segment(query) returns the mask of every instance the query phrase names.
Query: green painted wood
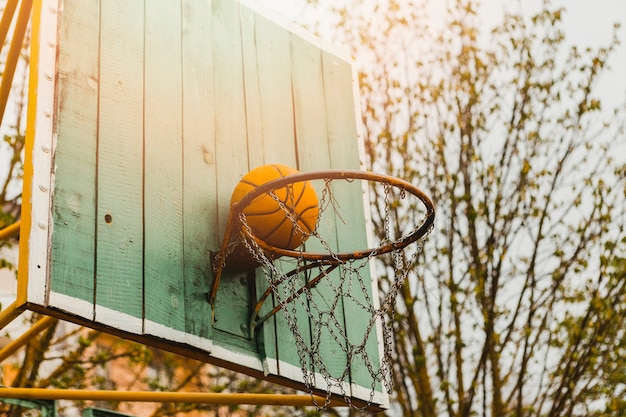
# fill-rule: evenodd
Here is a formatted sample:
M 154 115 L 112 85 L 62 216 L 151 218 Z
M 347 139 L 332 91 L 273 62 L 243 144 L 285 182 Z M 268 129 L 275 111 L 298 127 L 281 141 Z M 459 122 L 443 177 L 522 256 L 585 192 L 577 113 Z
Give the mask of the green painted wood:
M 181 2 L 173 0 L 149 0 L 145 4 L 144 99 L 144 228 L 144 312 L 146 319 L 145 332 L 168 338 L 173 336 L 167 329 L 185 331 L 185 316 L 184 287 L 181 282 L 183 275 L 183 157 L 182 134 Z
M 212 27 L 214 74 L 213 73 L 215 110 L 216 163 L 219 179 L 217 186 L 218 212 L 219 219 L 218 228 L 218 236 L 223 236 L 225 229 L 232 191 L 239 180 L 250 169 L 247 158 L 247 138 L 241 31 L 239 27 L 239 4 L 231 0 L 212 0 Z
M 121 0 L 108 0 L 101 12 L 99 124 L 97 214 L 96 314 L 95 321 L 103 321 L 138 333 L 142 331 L 143 297 L 143 250 L 142 200 L 143 186 L 143 110 L 144 6 L 142 2 Z
M 323 74 L 325 86 L 328 134 L 332 167 L 343 167 L 351 169 L 359 169 L 361 165 L 357 140 L 356 119 L 352 86 L 349 82 L 352 78 L 352 69 L 350 64 L 324 50 L 323 55 Z M 341 209 L 342 221 L 336 223 L 337 237 L 337 244 L 340 251 L 345 252 L 367 248 L 367 233 L 365 227 L 365 215 L 364 200 L 361 188 L 365 183 L 358 181 L 353 183 L 337 182 L 333 188 L 336 203 Z M 366 287 L 365 293 L 356 278 L 352 276 L 352 282 L 345 283 L 345 287 L 359 302 L 345 299 L 343 305 L 345 317 L 350 318 L 346 323 L 346 333 L 351 344 L 359 345 L 365 340 L 370 314 L 362 309 L 360 305 L 367 305 L 374 300 L 369 265 L 361 269 L 361 275 Z M 351 374 L 351 381 L 369 391 L 374 381 L 368 370 L 363 356 L 358 356 L 352 359 Z M 367 337 L 366 353 L 375 367 L 380 363 L 379 348 L 376 329 Z M 382 386 L 377 381 L 377 390 L 382 393 Z
M 238 11 L 241 29 L 241 48 L 242 58 L 245 101 L 244 101 L 247 150 L 248 170 L 263 164 L 264 164 L 262 117 L 261 106 L 260 86 L 261 82 L 258 72 L 258 63 L 255 27 L 256 14 L 249 8 L 240 6 Z
M 265 124 L 275 122 L 276 120 L 264 120 L 262 89 L 266 82 L 266 75 L 261 71 L 259 66 L 263 58 L 259 43 L 265 34 L 258 32 L 257 26 L 259 17 L 251 10 L 247 8 L 240 8 L 240 13 L 242 25 L 242 46 L 246 102 L 247 156 L 250 169 L 266 164 L 267 151 L 264 146 Z M 265 372 L 269 374 L 278 374 L 276 359 L 275 319 L 273 318 L 263 325 L 255 329 L 254 334 Z M 268 282 L 261 268 L 256 268 L 251 284 L 254 291 L 250 294 L 252 306 L 268 286 Z M 273 305 L 269 303 L 262 308 L 262 314 L 269 312 Z M 286 148 L 282 155 L 274 155 L 273 158 L 280 158 L 290 151 Z M 282 69 L 275 68 L 279 74 Z M 270 352 L 269 361 L 266 351 Z M 288 158 L 282 162 L 288 164 Z M 291 155 L 293 160 L 293 151 Z
M 183 234 L 184 256 L 185 330 L 188 334 L 194 336 L 187 341 L 195 345 L 206 346 L 206 339 L 211 338 L 211 310 L 205 294 L 209 291 L 212 274 L 212 267 L 210 263 L 210 251 L 219 248 L 217 205 L 217 177 L 215 155 L 215 119 L 216 105 L 214 100 L 212 44 L 212 36 L 211 3 L 194 0 L 182 0 L 182 72 L 183 144 L 183 209 L 184 217 Z
M 214 78 L 214 90 L 216 107 L 215 124 L 216 146 L 216 167 L 219 178 L 217 185 L 218 223 L 218 235 L 223 237 L 229 210 L 232 191 L 243 175 L 249 171 L 248 157 L 244 79 L 239 3 L 229 0 L 212 0 L 212 23 Z M 232 276 L 225 276 L 222 280 L 215 309 L 215 319 L 214 328 L 226 332 L 234 337 L 249 338 L 247 323 L 241 323 L 240 317 L 250 317 L 250 310 L 235 315 L 228 304 L 240 305 L 251 304 L 248 287 L 244 284 L 247 280 L 242 280 L 239 273 Z M 231 294 L 233 298 L 229 301 L 225 294 Z M 222 287 L 229 289 L 222 291 Z
M 289 159 L 294 160 L 294 153 L 287 148 L 279 155 L 274 155 L 267 159 L 268 155 L 264 146 L 265 140 L 264 126 L 269 123 L 277 123 L 276 118 L 263 119 L 264 114 L 262 110 L 262 89 L 266 81 L 266 75 L 259 70 L 259 63 L 263 58 L 263 54 L 259 49 L 259 40 L 265 36 L 257 31 L 258 15 L 248 8 L 240 7 L 239 11 L 241 24 L 243 71 L 244 80 L 247 140 L 247 150 L 248 170 L 265 164 L 270 160 L 282 159 L 283 163 L 288 164 Z M 278 371 L 276 360 L 276 346 L 274 318 L 262 326 L 256 329 L 254 335 L 264 367 L 266 373 L 277 375 Z M 248 293 L 250 298 L 249 302 L 254 306 L 258 298 L 268 287 L 267 277 L 259 267 L 253 275 L 245 277 L 254 290 Z M 265 313 L 272 309 L 272 304 L 263 306 L 262 312 Z M 271 352 L 269 363 L 266 354 L 267 349 Z M 283 70 L 275 66 L 274 71 L 279 73 Z
M 257 14 L 254 21 L 257 62 L 257 75 L 259 79 L 260 105 L 259 110 L 261 117 L 263 163 L 280 163 L 298 168 L 294 130 L 294 115 L 292 99 L 291 60 L 290 32 L 284 27 L 277 25 L 266 18 Z M 252 152 L 259 152 L 256 147 Z
M 79 25 L 72 26 L 59 56 L 59 144 L 53 252 L 83 251 L 65 259 L 53 258 L 52 292 L 83 300 L 88 307 L 85 317 L 92 315 L 95 294 L 95 321 L 138 334 L 144 333 L 195 346 L 205 352 L 218 352 L 218 359 L 235 365 L 257 367 L 262 360 L 266 374 L 300 382 L 301 366 L 294 338 L 282 312 L 263 324 L 253 339 L 247 328 L 253 304 L 268 285 L 263 274 L 226 273 L 219 290 L 214 323 L 206 297 L 212 278 L 210 251 L 220 248 L 233 187 L 247 171 L 261 164 L 280 163 L 296 167 L 302 171 L 359 167 L 350 64 L 234 0 L 146 0 L 142 2 L 65 0 L 63 18 L 81 14 Z M 337 242 L 342 249 L 364 238 L 362 195 L 349 187 L 335 190 L 345 223 L 334 219 L 321 226 L 329 233 L 340 233 Z M 341 347 L 325 332 L 321 352 L 335 376 L 345 370 L 346 358 Z M 341 322 L 350 316 L 349 337 L 357 337 L 364 323 L 351 318 L 359 312 L 349 303 L 334 312 Z M 322 306 L 339 279 L 336 275 L 316 287 L 314 301 Z M 371 382 L 360 361 L 352 371 L 352 381 L 364 386 Z M 296 314 L 306 341 L 311 337 L 307 314 L 300 308 Z M 294 262 L 284 259 L 275 262 L 280 269 L 291 270 Z M 270 296 L 262 313 L 276 305 Z M 376 340 L 370 340 L 366 349 L 377 350 Z M 79 195 L 92 205 L 74 203 Z
M 358 144 L 358 137 L 356 125 L 355 105 L 352 84 L 352 68 L 350 63 L 327 51 L 322 51 L 322 74 L 324 82 L 325 105 L 327 118 L 327 128 L 326 133 L 330 154 L 331 166 L 335 168 L 341 168 L 358 170 L 363 168 L 364 163 L 360 159 Z M 359 213 L 363 213 L 364 207 L 360 204 Z M 362 219 L 359 223 L 364 226 Z
M 291 41 L 294 94 L 295 122 L 300 167 L 302 171 L 326 169 L 331 168 L 330 152 L 327 131 L 328 116 L 326 112 L 326 103 L 324 79 L 321 69 L 323 64 L 321 51 L 319 47 L 296 36 L 292 36 Z M 319 334 L 321 342 L 319 347 L 320 355 L 323 359 L 330 374 L 339 377 L 346 368 L 346 354 L 326 328 L 319 329 L 314 326 L 310 330 L 313 335 Z M 319 306 L 323 310 L 330 306 L 333 293 L 333 285 L 338 285 L 338 277 L 336 273 L 332 273 L 318 284 L 312 293 L 314 302 L 310 307 L 315 315 L 323 319 L 315 306 Z M 331 217 L 327 217 L 327 221 L 320 223 L 319 229 L 322 236 L 333 236 L 335 228 L 335 220 Z M 337 319 L 341 325 L 344 319 L 340 305 L 334 312 Z M 317 251 L 324 251 L 323 247 L 309 243 L 306 250 Z M 323 386 L 323 381 L 316 379 L 317 386 Z M 286 356 L 279 351 L 281 359 Z M 324 297 L 327 292 L 332 297 Z M 318 189 L 318 197 L 322 191 Z
M 58 79 L 60 95 L 57 99 L 57 137 L 55 187 L 53 205 L 54 232 L 52 241 L 50 286 L 58 293 L 71 298 L 58 300 L 52 295 L 53 303 L 66 309 L 71 308 L 78 314 L 89 319 L 93 318 L 95 255 L 95 224 L 96 190 L 95 186 L 96 170 L 96 143 L 97 121 L 99 4 L 98 0 L 67 0 L 59 30 L 59 42 L 63 45 L 58 58 Z M 84 301 L 84 303 L 75 303 L 74 298 Z
M 261 116 L 261 142 L 249 147 L 250 151 L 250 160 L 256 162 L 253 155 L 259 155 L 263 158 L 255 165 L 278 163 L 297 168 L 296 142 L 294 135 L 294 118 L 292 100 L 291 71 L 290 31 L 257 14 L 254 18 L 254 27 L 258 84 L 260 99 L 259 112 Z M 279 375 L 278 352 L 278 341 L 276 335 L 276 321 L 283 327 L 287 325 L 282 313 L 273 317 L 262 325 L 258 338 L 264 355 L 267 372 Z M 256 288 L 257 298 L 269 288 L 268 278 L 259 270 L 256 275 Z M 271 296 L 261 309 L 261 316 L 269 312 L 276 304 Z M 277 268 L 282 270 L 283 262 L 276 262 Z

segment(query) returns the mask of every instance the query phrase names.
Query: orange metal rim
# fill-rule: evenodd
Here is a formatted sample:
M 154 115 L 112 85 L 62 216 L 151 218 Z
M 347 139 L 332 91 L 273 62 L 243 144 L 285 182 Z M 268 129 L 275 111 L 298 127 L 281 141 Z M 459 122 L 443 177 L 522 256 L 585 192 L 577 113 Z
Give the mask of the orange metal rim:
M 388 175 L 366 171 L 350 170 L 322 170 L 291 175 L 268 182 L 253 189 L 238 202 L 233 205 L 231 209 L 235 218 L 255 199 L 261 195 L 293 183 L 314 180 L 344 180 L 348 181 L 359 180 L 376 182 L 400 189 L 418 198 L 426 208 L 426 216 L 423 222 L 406 235 L 391 243 L 358 251 L 341 253 L 316 253 L 278 248 L 270 245 L 255 236 L 251 236 L 259 245 L 262 249 L 278 257 L 284 256 L 311 261 L 326 260 L 336 262 L 342 262 L 376 256 L 406 247 L 427 235 L 434 223 L 435 215 L 434 205 L 430 198 L 418 188 L 405 180 Z

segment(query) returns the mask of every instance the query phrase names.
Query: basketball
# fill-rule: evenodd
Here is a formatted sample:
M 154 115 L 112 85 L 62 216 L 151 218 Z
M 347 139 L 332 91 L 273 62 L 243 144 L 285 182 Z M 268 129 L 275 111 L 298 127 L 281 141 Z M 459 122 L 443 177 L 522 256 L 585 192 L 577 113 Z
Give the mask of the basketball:
M 283 249 L 294 249 L 301 245 L 315 228 L 319 212 L 319 205 L 316 193 L 310 183 L 306 181 L 289 184 L 272 192 L 276 199 L 269 192 L 259 196 L 243 209 L 248 224 L 257 238 L 273 246 Z M 297 169 L 277 164 L 259 166 L 246 174 L 236 186 L 231 197 L 231 206 L 239 201 L 256 187 L 276 179 L 299 173 Z M 297 223 L 297 227 L 290 218 L 290 215 Z M 282 202 L 283 208 L 277 199 Z

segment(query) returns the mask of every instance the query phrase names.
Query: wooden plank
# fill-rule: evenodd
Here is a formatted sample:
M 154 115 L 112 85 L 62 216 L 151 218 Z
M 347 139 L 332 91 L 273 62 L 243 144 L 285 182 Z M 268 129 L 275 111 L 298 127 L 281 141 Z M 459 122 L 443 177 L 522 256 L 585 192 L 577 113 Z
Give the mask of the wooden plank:
M 261 90 L 265 81 L 259 72 L 258 66 L 261 59 L 256 28 L 257 16 L 251 9 L 239 4 L 239 15 L 241 28 L 242 58 L 245 101 L 247 154 L 248 164 L 248 171 L 266 163 L 266 154 L 264 146 L 264 126 L 270 120 L 263 120 L 263 107 Z M 274 319 L 255 329 L 250 329 L 250 336 L 256 339 L 260 357 L 265 374 L 276 374 L 277 367 L 275 359 L 266 362 L 266 348 L 275 351 Z M 256 268 L 254 272 L 248 276 L 241 278 L 241 282 L 254 287 L 248 291 L 250 307 L 255 305 L 257 300 L 267 287 L 267 280 L 262 268 Z M 244 326 L 249 326 L 251 308 L 245 308 L 245 300 L 241 300 L 241 309 L 247 313 L 240 316 Z M 273 306 L 269 303 L 263 306 L 262 312 L 266 313 Z M 269 335 L 270 339 L 269 343 L 265 340 Z M 279 73 L 282 69 L 275 68 Z M 270 358 L 276 358 L 274 353 Z
M 212 273 L 212 266 L 210 262 L 210 251 L 219 248 L 217 208 L 217 179 L 215 155 L 215 103 L 213 95 L 213 62 L 211 3 L 193 0 L 183 0 L 182 55 L 183 158 L 184 162 L 183 184 L 184 260 L 185 321 L 186 343 L 206 349 L 210 348 L 211 328 L 211 309 L 205 294 L 209 292 Z
M 358 169 L 362 166 L 359 156 L 351 64 L 327 52 L 323 52 L 323 71 L 326 100 L 327 121 L 331 163 L 332 168 Z M 333 186 L 334 201 L 341 213 L 342 221 L 336 222 L 337 246 L 342 253 L 367 248 L 367 236 L 364 219 L 366 219 L 362 186 L 367 186 L 365 182 L 358 181 L 351 183 L 337 181 Z M 350 342 L 355 345 L 366 343 L 365 353 L 376 368 L 380 363 L 378 335 L 375 327 L 365 340 L 370 315 L 360 307 L 374 301 L 369 265 L 359 270 L 364 285 L 359 284 L 356 275 L 350 275 L 352 282 L 345 283 L 344 287 L 356 301 L 344 297 L 344 316 L 351 318 L 346 324 L 346 333 Z M 357 355 L 352 361 L 351 369 L 352 395 L 369 401 L 370 390 L 374 381 L 367 367 L 363 355 Z M 378 381 L 375 385 L 378 392 L 382 392 L 382 385 Z M 357 266 L 363 262 L 358 260 Z
M 181 32 L 181 2 L 173 0 L 150 0 L 145 3 L 144 116 L 144 293 L 145 333 L 176 340 L 184 339 L 185 313 L 183 275 L 183 199 L 182 106 Z
M 244 83 L 244 93 L 245 97 L 244 102 L 248 166 L 248 170 L 252 169 L 265 163 L 263 147 L 263 140 L 261 102 L 260 90 L 261 86 L 258 74 L 258 66 L 257 49 L 255 27 L 255 14 L 250 8 L 239 5 L 239 20 L 241 36 L 242 72 Z M 277 69 L 279 73 L 282 70 Z
M 255 12 L 254 19 L 254 38 L 256 46 L 256 64 L 260 105 L 261 133 L 260 142 L 253 143 L 254 136 L 248 136 L 250 166 L 277 163 L 297 168 L 297 158 L 294 131 L 294 119 L 292 99 L 290 34 L 288 30 Z M 278 350 L 276 334 L 276 325 L 277 321 L 282 328 L 288 328 L 283 312 L 281 312 L 264 323 L 257 331 L 257 339 L 260 345 L 265 372 L 269 374 L 279 375 Z M 256 275 L 256 296 L 257 300 L 269 287 L 268 277 L 262 269 L 258 269 Z M 270 296 L 263 305 L 260 316 L 268 313 L 276 305 L 274 297 Z M 277 261 L 275 264 L 279 270 L 289 271 L 283 268 L 284 262 Z
M 278 163 L 297 168 L 296 146 L 294 132 L 294 116 L 292 99 L 290 34 L 288 30 L 256 13 L 254 24 L 257 58 L 257 72 L 259 80 L 260 107 L 259 109 L 261 116 L 263 163 L 267 164 Z
M 292 34 L 291 36 L 293 98 L 295 113 L 295 123 L 299 164 L 299 168 L 303 171 L 326 169 L 330 168 L 331 163 L 327 131 L 326 99 L 324 93 L 321 50 L 318 46 Z M 346 368 L 346 356 L 341 346 L 335 340 L 328 330 L 315 324 L 318 320 L 313 320 L 309 334 L 320 339 L 319 352 L 325 363 L 328 372 L 338 378 Z M 322 280 L 312 292 L 312 302 L 309 306 L 314 316 L 323 319 L 320 314 L 327 309 L 333 297 L 333 285 L 337 285 L 338 276 L 334 273 Z M 330 215 L 325 222 L 320 223 L 319 230 L 323 236 L 334 236 L 335 220 Z M 307 241 L 307 251 L 324 251 L 323 245 Z M 341 308 L 333 312 L 340 324 L 344 319 Z M 317 376 L 315 385 L 325 390 L 325 381 Z M 291 352 L 280 350 L 280 360 L 286 359 Z M 321 192 L 319 181 L 316 185 L 319 198 Z M 285 344 L 279 342 L 281 347 Z
M 55 153 L 55 186 L 52 211 L 54 225 L 52 239 L 50 289 L 50 304 L 56 308 L 61 308 L 88 319 L 93 319 L 94 309 L 95 243 L 96 191 L 96 151 L 98 106 L 98 54 L 99 32 L 99 0 L 66 0 L 59 24 L 59 38 L 57 106 L 57 143 Z
M 99 125 L 96 228 L 97 232 L 96 287 L 96 320 L 135 333 L 142 333 L 143 290 L 142 263 L 143 229 L 142 221 L 143 127 L 143 81 L 144 7 L 143 2 L 120 0 L 110 0 L 102 3 L 101 15 Z
M 212 24 L 214 76 L 214 96 L 216 105 L 215 126 L 216 143 L 215 158 L 217 174 L 218 234 L 220 241 L 224 234 L 230 206 L 230 200 L 234 187 L 249 169 L 248 154 L 242 44 L 240 22 L 239 4 L 230 0 L 213 0 L 212 5 Z M 247 280 L 241 278 L 241 273 L 223 276 L 216 299 L 214 328 L 230 334 L 232 338 L 249 338 L 247 323 L 241 323 L 242 317 L 250 317 L 250 312 L 234 312 L 232 305 L 243 306 L 251 304 Z
M 339 169 L 348 169 L 359 170 L 363 165 L 359 153 L 359 147 L 356 124 L 355 108 L 352 79 L 352 68 L 350 63 L 326 51 L 322 51 L 322 65 L 327 123 L 327 133 L 330 155 L 331 167 Z
M 249 168 L 247 152 L 247 139 L 241 34 L 239 24 L 239 7 L 237 3 L 230 0 L 212 0 L 212 23 L 214 78 L 214 101 L 219 104 L 215 109 L 216 165 L 219 176 L 217 185 L 218 215 L 218 236 L 223 237 L 230 204 L 230 197 L 235 186 L 243 175 L 248 172 Z

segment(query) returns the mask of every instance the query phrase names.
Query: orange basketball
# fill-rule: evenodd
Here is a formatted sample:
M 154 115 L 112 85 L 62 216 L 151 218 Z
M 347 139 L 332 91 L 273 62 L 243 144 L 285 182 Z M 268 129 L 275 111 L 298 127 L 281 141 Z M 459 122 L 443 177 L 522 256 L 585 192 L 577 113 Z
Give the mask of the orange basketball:
M 243 211 L 246 216 L 247 222 L 256 237 L 273 246 L 284 249 L 294 249 L 301 245 L 315 228 L 319 212 L 319 205 L 316 193 L 310 183 L 306 181 L 289 184 L 282 188 L 274 190 L 273 194 L 283 203 L 284 207 L 268 193 L 262 194 L 251 202 Z M 231 205 L 239 201 L 248 193 L 258 186 L 276 179 L 299 173 L 296 169 L 277 164 L 259 166 L 246 174 L 236 186 L 231 197 Z M 287 209 L 293 218 L 299 226 L 296 226 L 286 211 Z

